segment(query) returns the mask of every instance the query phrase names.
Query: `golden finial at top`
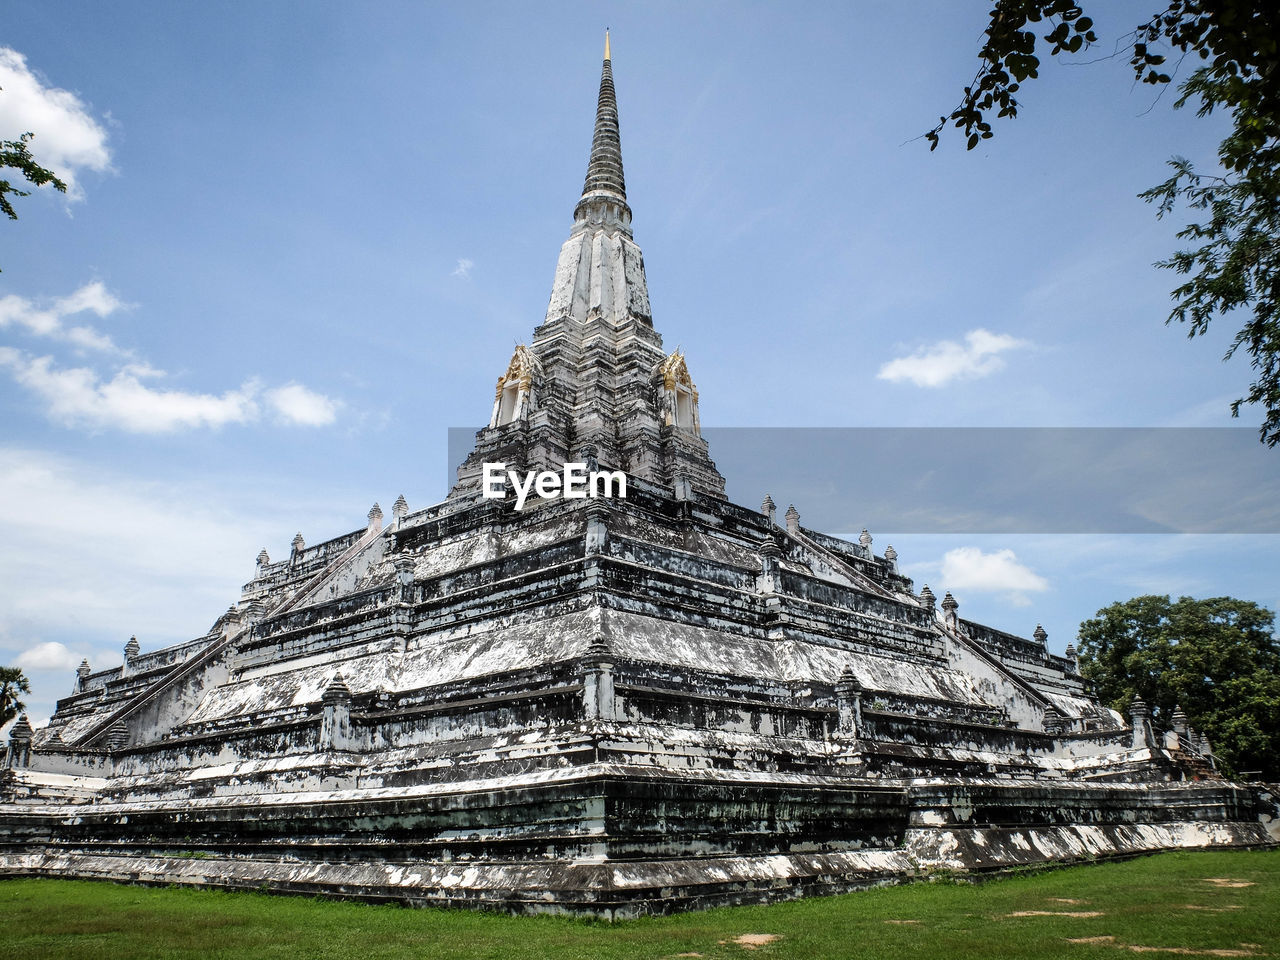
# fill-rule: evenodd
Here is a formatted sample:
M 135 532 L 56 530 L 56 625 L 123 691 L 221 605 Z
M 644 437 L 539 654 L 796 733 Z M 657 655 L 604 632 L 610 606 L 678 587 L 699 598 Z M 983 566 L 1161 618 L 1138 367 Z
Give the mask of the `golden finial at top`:
M 609 32 L 606 28 L 606 33 L 604 51 L 604 60 L 611 61 Z

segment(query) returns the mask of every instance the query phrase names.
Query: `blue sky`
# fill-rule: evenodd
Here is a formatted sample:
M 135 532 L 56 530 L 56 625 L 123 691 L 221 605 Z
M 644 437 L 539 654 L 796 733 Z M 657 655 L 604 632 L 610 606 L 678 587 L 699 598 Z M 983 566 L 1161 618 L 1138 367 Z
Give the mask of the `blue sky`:
M 1048 63 L 1023 93 L 1023 114 L 972 153 L 953 135 L 932 155 L 920 137 L 972 76 L 987 3 L 648 4 L 10 3 L 0 13 L 0 140 L 35 131 L 34 154 L 73 179 L 69 198 L 45 192 L 19 201 L 20 220 L 0 227 L 0 662 L 21 662 L 33 680 L 32 717 L 47 716 L 82 656 L 106 667 L 135 632 L 145 650 L 198 635 L 236 598 L 261 546 L 280 556 L 297 529 L 312 543 L 361 526 L 369 504 L 404 493 L 414 508 L 442 499 L 447 427 L 482 423 L 511 350 L 541 319 L 588 155 L 603 29 L 611 27 L 628 194 L 646 264 L 656 324 L 670 347 L 683 346 L 700 391 L 703 424 L 734 427 L 1237 426 L 1227 408 L 1249 382 L 1246 359 L 1221 362 L 1234 328 L 1226 321 L 1194 343 L 1164 324 L 1173 277 L 1150 266 L 1173 250 L 1180 218 L 1160 223 L 1135 194 L 1164 178 L 1173 153 L 1209 165 L 1226 120 L 1171 110 L 1173 95 L 1132 83 L 1124 56 L 1086 65 Z M 1099 606 L 1143 592 L 1235 595 L 1280 606 L 1275 535 L 901 535 L 875 530 L 877 549 L 893 541 L 908 574 L 958 594 L 962 614 L 1026 634 L 1042 620 L 1058 650 Z M 1110 2 L 1093 11 L 1103 42 L 1078 60 L 1101 58 L 1150 9 Z M 731 496 L 749 505 L 764 494 L 729 479 Z M 769 490 L 784 505 L 804 491 Z

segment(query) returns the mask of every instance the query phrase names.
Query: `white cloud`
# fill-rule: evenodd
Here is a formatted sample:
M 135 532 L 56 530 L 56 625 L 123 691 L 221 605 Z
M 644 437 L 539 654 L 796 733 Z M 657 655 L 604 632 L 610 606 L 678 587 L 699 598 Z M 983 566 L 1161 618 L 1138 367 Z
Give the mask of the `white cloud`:
M 306 426 L 322 426 L 335 422 L 337 405 L 333 400 L 293 381 L 285 386 L 266 391 L 264 398 L 282 419 L 287 423 Z
M 14 660 L 14 665 L 24 670 L 74 670 L 84 657 L 74 653 L 61 642 L 51 641 L 39 644 L 20 653 Z
M 473 260 L 465 258 L 459 258 L 451 275 L 464 280 L 470 278 L 470 273 L 475 264 Z
M 987 553 L 977 547 L 960 547 L 946 552 L 941 563 L 941 580 L 947 590 L 1005 593 L 1008 601 L 1018 606 L 1029 605 L 1027 593 L 1049 590 L 1048 581 L 1020 562 L 1012 549 L 1000 549 Z
M 335 422 L 339 402 L 295 382 L 264 391 L 256 380 L 248 380 L 238 388 L 216 394 L 157 388 L 142 381 L 166 376 L 164 372 L 117 348 L 108 336 L 87 325 L 67 326 L 65 319 L 88 312 L 105 318 L 125 305 L 99 281 L 93 281 L 64 297 L 44 301 L 43 305 L 16 295 L 0 296 L 0 329 L 21 328 L 32 334 L 60 341 L 81 349 L 130 357 L 130 361 L 108 375 L 86 366 L 62 367 L 50 356 L 34 357 L 12 347 L 0 346 L 0 369 L 7 369 L 16 381 L 45 400 L 49 417 L 65 425 L 117 429 L 137 433 L 154 433 L 255 422 L 261 418 L 263 404 L 286 425 L 323 426 Z
M 105 318 L 124 306 L 99 280 L 83 286 L 68 296 L 54 300 L 51 306 L 41 307 L 29 299 L 10 294 L 0 298 L 0 330 L 12 326 L 24 328 L 31 334 L 63 341 L 84 349 L 105 352 L 120 352 L 110 337 L 89 326 L 83 325 L 69 327 L 62 322 L 67 318 L 88 311 Z
M 145 652 L 202 635 L 240 594 L 240 585 L 253 575 L 256 554 L 265 544 L 273 555 L 288 555 L 288 539 L 301 527 L 312 541 L 364 527 L 368 500 L 343 489 L 299 493 L 295 485 L 257 476 L 246 479 L 223 475 L 163 482 L 142 474 L 121 474 L 99 464 L 0 445 L 0 623 L 0 663 L 11 664 L 22 655 L 33 687 L 27 702 L 32 721 L 53 711 L 55 698 L 71 691 L 75 668 L 85 656 L 96 669 L 120 664 L 123 644 L 135 633 Z
M 264 391 L 252 378 L 237 388 L 216 394 L 157 388 L 142 381 L 164 377 L 166 373 L 118 349 L 108 336 L 87 325 L 67 326 L 65 319 L 88 311 L 104 318 L 125 306 L 97 280 L 44 306 L 14 294 L 0 298 L 0 329 L 15 327 L 86 350 L 120 354 L 131 359 L 109 375 L 87 366 L 60 367 L 51 356 L 34 357 L 13 347 L 0 346 L 0 369 L 7 369 L 14 379 L 46 401 L 48 417 L 65 425 L 117 429 L 137 433 L 156 433 L 255 422 L 261 418 L 262 402 L 284 425 L 323 426 L 335 422 L 339 403 L 296 382 Z
M 238 585 L 252 572 L 254 555 L 275 526 L 259 506 L 248 512 L 218 502 L 216 493 L 151 482 L 141 477 L 118 477 L 100 467 L 38 452 L 0 447 L 0 535 L 6 547 L 0 554 L 0 605 L 10 648 L 23 635 L 47 638 L 60 628 L 87 631 L 96 637 L 117 635 L 120 646 L 134 632 L 149 650 L 148 634 L 177 625 L 185 636 L 198 636 L 238 594 Z M 43 643 L 27 652 L 53 661 L 57 646 L 79 647 L 77 641 L 63 637 L 64 644 Z
M 220 395 L 156 389 L 141 382 L 140 376 L 158 374 L 153 369 L 131 365 L 121 369 L 109 380 L 103 381 L 95 371 L 83 367 L 58 369 L 49 356 L 32 358 L 12 348 L 0 347 L 0 367 L 8 367 L 16 381 L 46 400 L 48 416 L 68 426 L 109 427 L 137 433 L 162 433 L 200 427 L 220 427 L 230 423 L 245 423 L 258 419 L 260 409 L 254 398 L 258 388 L 252 381 Z
M 997 371 L 1005 365 L 1000 354 L 1011 349 L 1027 346 L 1027 342 L 1002 334 L 995 334 L 980 328 L 966 333 L 964 345 L 953 341 L 940 341 L 927 350 L 922 350 L 905 357 L 896 358 L 884 364 L 877 374 L 878 378 L 894 382 L 909 381 L 918 386 L 937 388 L 957 379 L 976 379 Z
M 31 132 L 35 135 L 30 142 L 31 153 L 41 165 L 51 169 L 68 184 L 68 196 L 77 200 L 84 195 L 77 178 L 82 170 L 102 172 L 110 169 L 111 160 L 106 131 L 90 114 L 86 105 L 71 91 L 45 85 L 29 68 L 23 55 L 8 47 L 0 47 L 0 139 L 17 139 L 22 133 Z
M 73 314 L 89 310 L 101 317 L 107 316 L 124 305 L 115 296 L 110 293 L 100 281 L 94 281 L 80 288 L 67 297 L 59 298 L 56 302 L 58 312 L 63 315 Z

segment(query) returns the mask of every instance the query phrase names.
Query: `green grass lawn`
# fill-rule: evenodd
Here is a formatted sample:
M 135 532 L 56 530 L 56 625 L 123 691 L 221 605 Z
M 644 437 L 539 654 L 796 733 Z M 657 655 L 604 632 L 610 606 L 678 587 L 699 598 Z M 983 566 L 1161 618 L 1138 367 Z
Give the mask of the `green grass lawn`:
M 356 960 L 462 958 L 759 958 L 936 958 L 1068 957 L 1280 956 L 1280 850 L 1234 852 L 1175 852 L 1134 860 L 1043 872 L 980 884 L 924 883 L 766 906 L 732 908 L 609 924 L 550 917 L 525 918 L 460 911 L 420 910 L 243 893 L 134 887 L 95 882 L 26 879 L 0 881 L 0 959 L 29 960 L 184 958 L 352 958 Z M 773 935 L 770 942 L 737 941 L 745 935 Z

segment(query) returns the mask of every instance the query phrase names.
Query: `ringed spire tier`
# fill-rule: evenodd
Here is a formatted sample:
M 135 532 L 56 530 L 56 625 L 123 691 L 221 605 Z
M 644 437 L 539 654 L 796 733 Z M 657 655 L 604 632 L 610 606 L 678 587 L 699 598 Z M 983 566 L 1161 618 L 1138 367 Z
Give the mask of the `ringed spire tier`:
M 478 433 L 475 450 L 460 469 L 451 497 L 479 494 L 484 462 L 499 462 L 525 470 L 560 470 L 566 462 L 588 462 L 670 489 L 682 483 L 703 494 L 723 499 L 725 483 L 711 459 L 701 433 L 698 393 L 683 352 L 667 353 L 653 324 L 643 256 L 631 233 L 631 211 L 626 201 L 617 106 L 607 34 L 587 176 L 569 236 L 561 248 L 544 323 L 535 329 L 531 344 L 518 346 L 497 383 L 489 425 Z
M 609 34 L 606 30 L 605 48 L 591 151 L 582 195 L 575 213 L 575 219 L 582 217 L 586 206 L 603 201 L 605 205 L 620 205 L 625 214 L 625 222 L 630 222 L 630 211 L 626 203 L 625 179 L 623 169 L 617 106 L 612 74 Z

